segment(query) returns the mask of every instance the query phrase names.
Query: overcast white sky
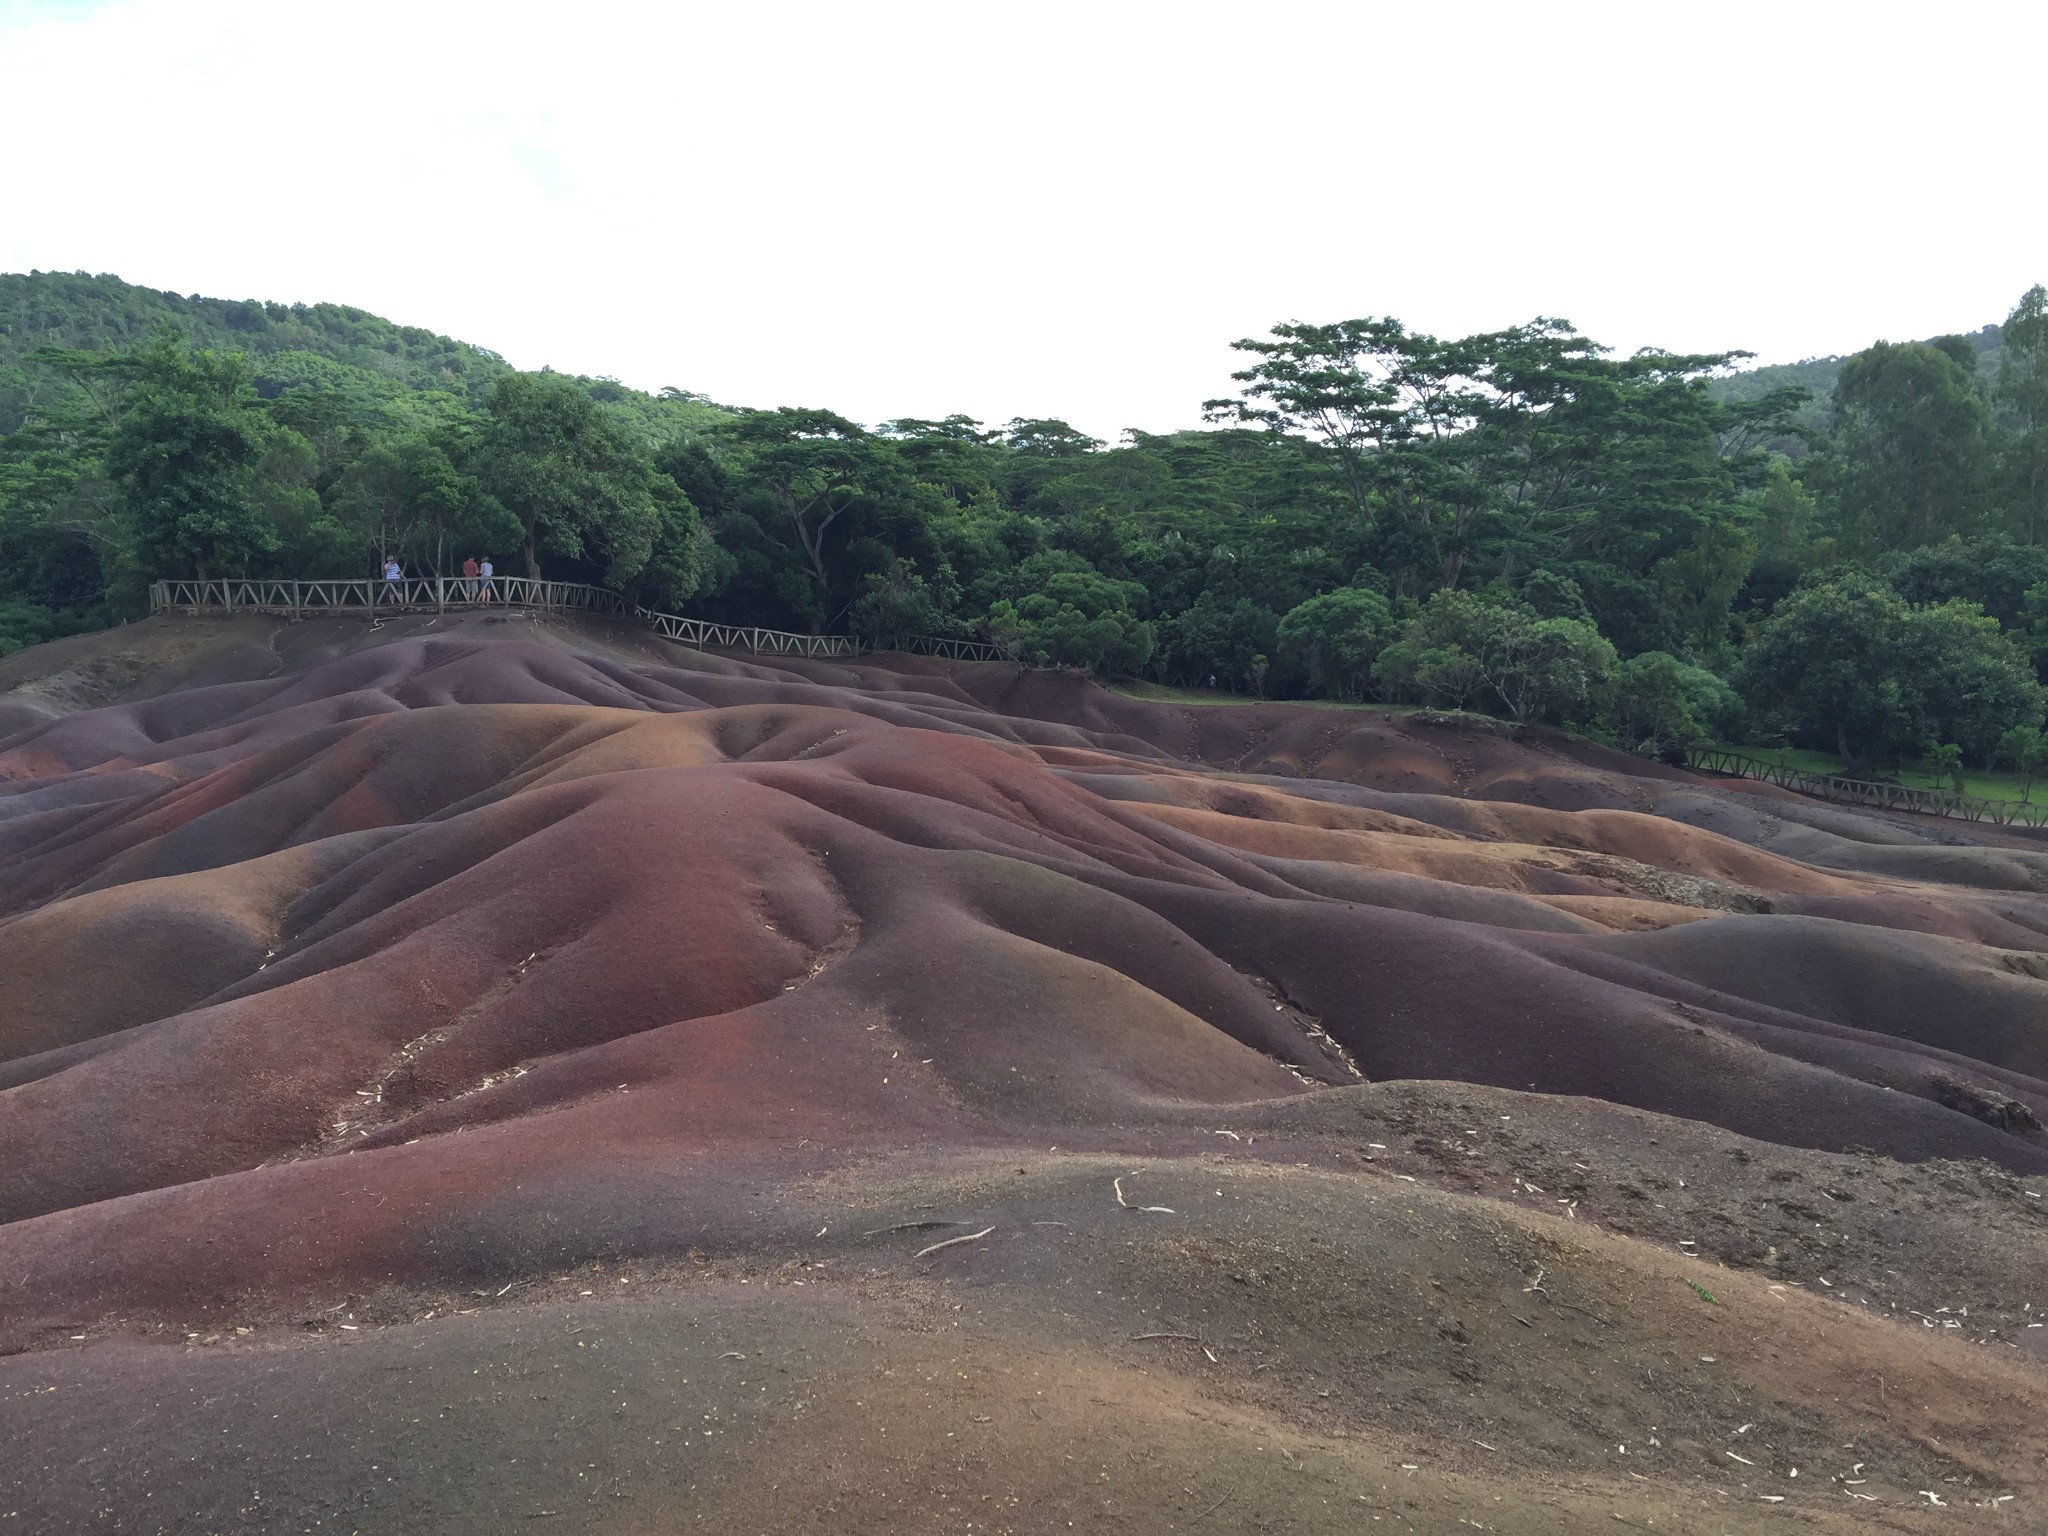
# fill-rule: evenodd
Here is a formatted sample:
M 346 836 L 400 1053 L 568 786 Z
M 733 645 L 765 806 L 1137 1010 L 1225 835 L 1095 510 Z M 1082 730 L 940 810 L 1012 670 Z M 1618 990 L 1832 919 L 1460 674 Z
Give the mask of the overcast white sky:
M 84 269 L 191 294 L 349 303 L 491 347 L 515 362 L 699 391 L 735 404 L 826 404 L 869 423 L 899 415 L 1063 416 L 1100 436 L 1194 424 L 1202 399 L 1229 391 L 1230 341 L 1279 321 L 1389 313 L 1443 335 L 1561 314 L 1612 346 L 1752 350 L 1774 362 L 1984 324 L 2048 274 L 2040 73 L 2048 5 L 1825 3 L 1206 4 L 1202 3 L 691 4 L 0 0 L 0 270 Z

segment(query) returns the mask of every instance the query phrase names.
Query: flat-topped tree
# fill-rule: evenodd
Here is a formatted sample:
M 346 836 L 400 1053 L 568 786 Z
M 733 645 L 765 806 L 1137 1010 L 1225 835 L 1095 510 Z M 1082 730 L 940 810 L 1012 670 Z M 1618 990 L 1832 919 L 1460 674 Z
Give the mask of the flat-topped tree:
M 813 624 L 832 613 L 833 574 L 828 556 L 827 536 L 834 524 L 863 504 L 902 498 L 910 478 L 895 445 L 830 410 L 788 407 L 745 412 L 728 431 L 736 450 L 740 482 L 767 492 L 798 544 L 813 591 Z

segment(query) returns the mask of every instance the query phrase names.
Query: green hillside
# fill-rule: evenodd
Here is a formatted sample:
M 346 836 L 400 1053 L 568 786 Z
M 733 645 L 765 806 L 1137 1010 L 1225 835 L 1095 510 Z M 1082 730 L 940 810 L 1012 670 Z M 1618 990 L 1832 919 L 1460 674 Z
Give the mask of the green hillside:
M 326 359 L 362 377 L 348 381 L 379 395 L 393 386 L 419 391 L 440 391 L 478 401 L 491 381 L 510 367 L 497 354 L 417 327 L 402 326 L 353 307 L 330 303 L 292 305 L 183 295 L 135 286 L 110 275 L 45 272 L 0 275 L 0 370 L 21 367 L 38 347 L 112 351 L 138 345 L 166 324 L 180 329 L 194 346 L 241 350 L 259 363 L 259 387 L 275 388 L 322 374 L 310 359 Z M 348 376 L 329 373 L 326 380 L 340 384 Z M 0 419 L 0 431 L 13 425 Z
M 0 275 L 0 437 L 17 430 L 24 420 L 39 348 L 112 353 L 137 346 L 168 325 L 194 347 L 243 353 L 251 362 L 258 396 L 273 399 L 292 389 L 328 394 L 383 416 L 414 417 L 481 405 L 492 382 L 514 370 L 493 351 L 339 303 L 293 304 L 184 295 L 141 287 L 107 274 L 39 272 Z M 647 395 L 607 379 L 578 379 L 592 396 L 651 444 L 705 424 L 723 414 L 686 394 Z
M 1801 426 L 1817 426 L 1825 420 L 1846 356 L 1838 355 L 1745 369 L 1715 381 L 1711 387 L 1718 398 L 1731 402 L 1760 400 L 1774 390 L 1790 387 L 1805 389 L 1814 399 L 1800 415 Z M 1976 351 L 1979 377 L 1988 381 L 1996 378 L 1999 366 L 2001 326 L 1989 324 L 1964 336 Z

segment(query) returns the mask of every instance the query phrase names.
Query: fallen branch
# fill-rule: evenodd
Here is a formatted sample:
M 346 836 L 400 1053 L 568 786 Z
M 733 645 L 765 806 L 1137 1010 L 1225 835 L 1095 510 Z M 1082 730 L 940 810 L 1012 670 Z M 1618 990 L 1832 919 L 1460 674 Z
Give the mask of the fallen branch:
M 908 1231 L 927 1230 L 967 1225 L 962 1221 L 936 1220 L 917 1220 L 866 1231 L 862 1235 L 867 1236 L 882 1235 Z
M 1545 1292 L 1545 1298 L 1552 1305 L 1581 1313 L 1606 1326 L 1613 1327 L 1612 1321 L 1589 1309 L 1575 1304 L 1561 1301 Z
M 1200 1342 L 1199 1335 L 1180 1332 L 1150 1332 L 1131 1336 L 1133 1341 L 1162 1340 L 1174 1340 Z
M 1585 1307 L 1557 1300 L 1543 1284 L 1546 1267 L 1539 1265 L 1534 1278 L 1529 1285 L 1523 1288 L 1523 1293 L 1540 1295 L 1551 1304 L 1581 1313 L 1608 1327 L 1614 1326 L 1610 1320 Z M 1509 1316 L 1516 1316 L 1510 1311 Z M 1524 1321 L 1518 1317 L 1516 1321 Z
M 918 1251 L 912 1258 L 920 1258 L 943 1249 L 962 1244 L 974 1242 L 984 1238 L 994 1231 L 996 1227 L 992 1226 L 978 1232 L 938 1242 Z
M 1113 1187 L 1117 1202 L 1121 1208 L 1147 1213 L 1176 1214 L 1172 1208 L 1161 1206 L 1134 1206 L 1125 1197 L 1121 1187 L 1121 1177 L 1113 1178 Z

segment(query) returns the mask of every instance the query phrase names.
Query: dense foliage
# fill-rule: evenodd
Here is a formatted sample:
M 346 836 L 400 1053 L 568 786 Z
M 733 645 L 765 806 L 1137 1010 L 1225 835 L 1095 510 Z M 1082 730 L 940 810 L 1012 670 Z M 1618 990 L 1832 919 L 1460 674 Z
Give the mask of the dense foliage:
M 880 645 L 918 634 L 989 638 L 1026 662 L 1275 696 L 1407 700 L 1574 727 L 1657 751 L 1704 739 L 1796 740 L 1877 770 L 1948 752 L 1974 764 L 2038 756 L 2048 635 L 2048 293 L 2033 289 L 2000 328 L 1831 359 L 1828 396 L 1737 367 L 1743 354 L 1614 356 L 1557 319 L 1449 341 L 1382 319 L 1282 326 L 1242 343 L 1237 395 L 1208 403 L 1209 429 L 1097 442 L 1058 420 L 900 420 L 869 427 L 822 409 L 732 410 L 672 389 L 651 396 L 609 381 L 515 372 L 492 354 L 336 306 L 238 304 L 154 294 L 105 277 L 0 276 L 0 651 L 141 612 L 148 581 L 167 574 L 367 575 L 387 555 L 432 575 L 489 552 L 503 570 L 603 583 L 655 605 L 768 627 L 851 632 Z

